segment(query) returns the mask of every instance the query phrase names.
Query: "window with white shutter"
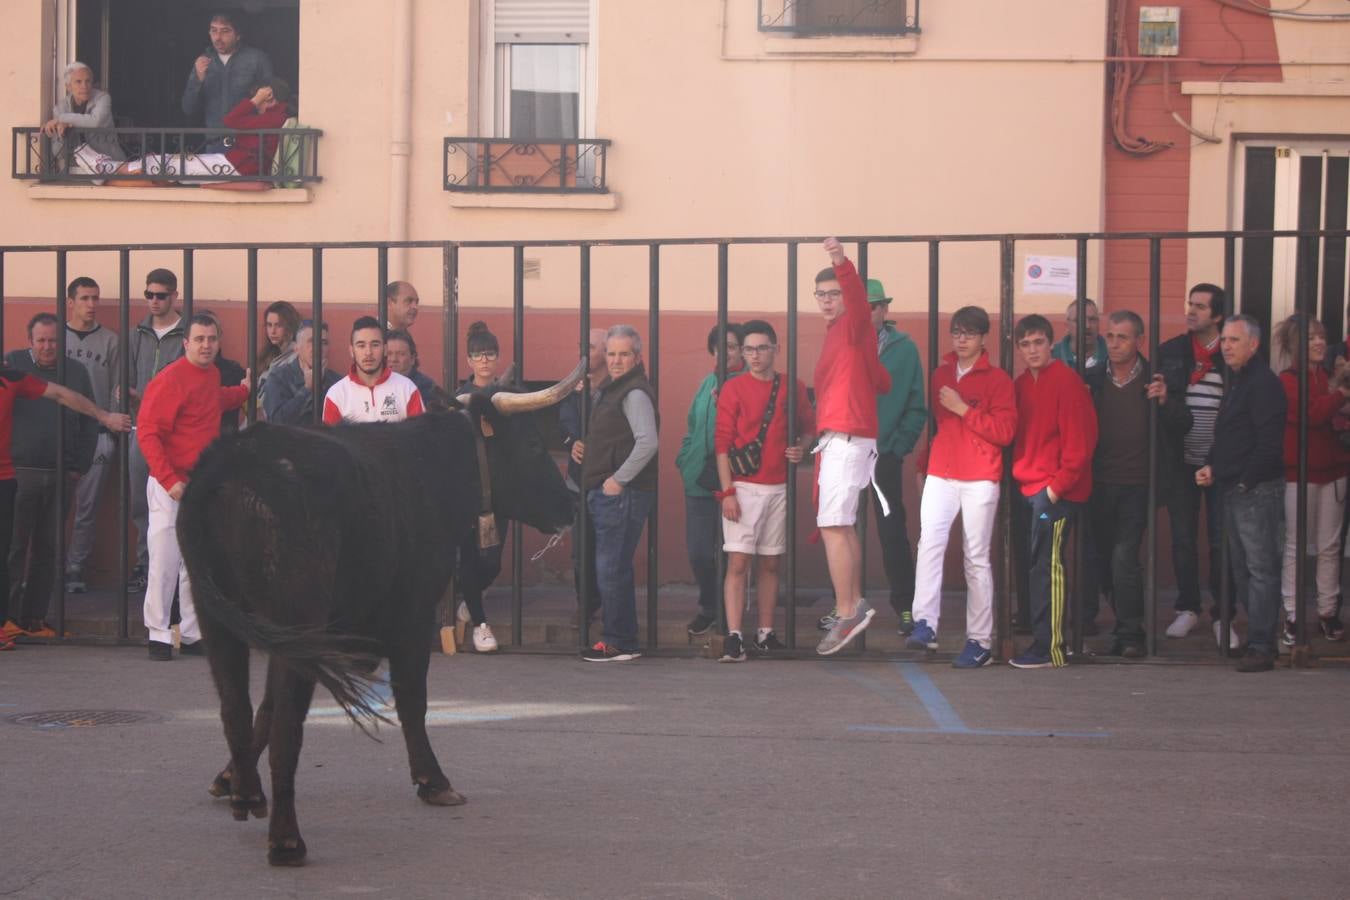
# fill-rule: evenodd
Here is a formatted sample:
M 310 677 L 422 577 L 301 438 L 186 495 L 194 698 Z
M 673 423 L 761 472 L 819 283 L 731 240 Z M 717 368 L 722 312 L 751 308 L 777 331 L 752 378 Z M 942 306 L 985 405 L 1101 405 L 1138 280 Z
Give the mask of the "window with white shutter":
M 592 110 L 588 109 L 590 73 L 590 30 L 592 0 L 492 0 L 484 5 L 489 11 L 485 29 L 492 46 L 484 61 L 485 101 L 491 103 L 493 136 L 525 141 L 572 140 L 592 136 Z

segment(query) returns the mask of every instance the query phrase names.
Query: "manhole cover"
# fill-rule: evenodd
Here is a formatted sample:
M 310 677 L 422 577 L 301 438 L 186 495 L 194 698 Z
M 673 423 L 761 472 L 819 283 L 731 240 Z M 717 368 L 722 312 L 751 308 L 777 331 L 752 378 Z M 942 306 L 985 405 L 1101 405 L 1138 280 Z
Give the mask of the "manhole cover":
M 63 728 L 125 725 L 163 722 L 167 717 L 161 714 L 151 712 L 118 710 L 58 710 L 18 714 L 7 717 L 5 721 L 12 724 L 38 728 Z

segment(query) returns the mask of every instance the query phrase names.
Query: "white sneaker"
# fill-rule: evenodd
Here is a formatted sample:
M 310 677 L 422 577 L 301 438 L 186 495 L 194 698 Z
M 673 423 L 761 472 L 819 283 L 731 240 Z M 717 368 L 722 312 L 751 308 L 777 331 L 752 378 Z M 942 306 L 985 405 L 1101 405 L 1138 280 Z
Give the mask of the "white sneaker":
M 1229 649 L 1239 649 L 1242 645 L 1241 641 L 1234 623 L 1230 622 L 1229 639 Z M 1215 621 L 1213 624 L 1213 631 L 1216 642 L 1216 646 L 1222 646 L 1221 641 L 1221 622 Z
M 490 627 L 486 622 L 473 628 L 473 643 L 476 651 L 482 653 L 488 653 L 497 651 L 498 647 L 498 643 Z
M 1181 611 L 1167 628 L 1165 632 L 1167 637 L 1177 639 L 1186 637 L 1198 625 L 1199 617 L 1194 611 Z
M 466 623 L 471 621 L 471 615 L 465 602 L 461 601 L 457 608 L 456 617 L 457 621 Z

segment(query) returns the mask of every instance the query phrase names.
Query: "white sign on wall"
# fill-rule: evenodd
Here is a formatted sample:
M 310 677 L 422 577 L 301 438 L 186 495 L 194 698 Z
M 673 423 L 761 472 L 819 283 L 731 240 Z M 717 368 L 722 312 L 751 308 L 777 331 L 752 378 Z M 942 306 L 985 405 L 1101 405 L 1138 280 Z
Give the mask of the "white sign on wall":
M 1077 257 L 1044 256 L 1028 255 L 1025 259 L 1023 292 L 1030 294 L 1060 294 L 1072 297 L 1077 294 Z

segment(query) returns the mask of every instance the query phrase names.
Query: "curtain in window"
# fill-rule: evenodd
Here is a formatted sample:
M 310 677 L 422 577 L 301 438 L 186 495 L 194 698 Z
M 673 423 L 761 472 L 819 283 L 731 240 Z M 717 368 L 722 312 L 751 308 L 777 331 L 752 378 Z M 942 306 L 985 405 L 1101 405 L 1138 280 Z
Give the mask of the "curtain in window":
M 510 137 L 518 139 L 540 140 L 547 139 L 576 139 L 579 135 L 579 111 L 581 68 L 581 48 L 574 44 L 513 44 L 510 49 Z

